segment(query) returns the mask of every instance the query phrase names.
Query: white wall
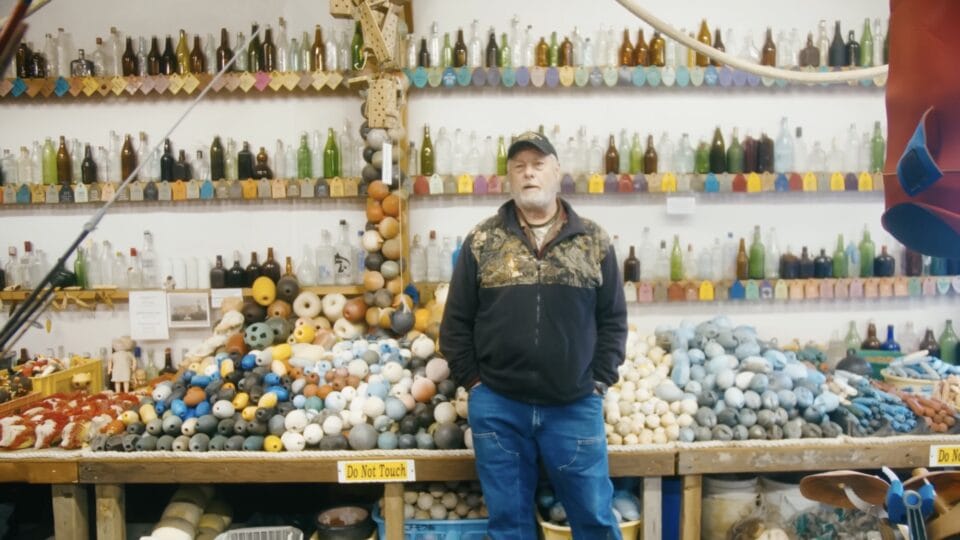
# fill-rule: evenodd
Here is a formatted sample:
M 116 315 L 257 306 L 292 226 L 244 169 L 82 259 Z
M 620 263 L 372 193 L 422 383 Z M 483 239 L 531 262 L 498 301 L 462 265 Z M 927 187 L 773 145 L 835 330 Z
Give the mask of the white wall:
M 808 140 L 842 139 L 851 122 L 863 131 L 884 118 L 883 90 L 850 87 L 766 89 L 570 89 L 559 91 L 480 89 L 411 91 L 408 121 L 418 146 L 423 123 L 495 136 L 558 123 L 565 138 L 585 124 L 589 134 L 601 137 L 624 128 L 642 133 L 689 132 L 694 140 L 709 137 L 715 125 L 775 135 L 782 115 L 803 128 Z M 699 196 L 697 215 L 680 219 L 666 215 L 661 196 L 571 197 L 577 210 L 620 237 L 623 248 L 639 241 L 639 230 L 648 225 L 657 239 L 680 233 L 682 241 L 701 245 L 728 231 L 745 236 L 755 224 L 777 227 L 780 245 L 832 246 L 836 233 L 857 234 L 867 222 L 878 245 L 893 242 L 879 229 L 883 203 L 880 194 L 754 195 Z M 280 255 L 300 256 L 300 245 L 316 240 L 316 231 L 346 216 L 354 229 L 363 225 L 360 207 L 344 202 L 299 201 L 292 203 L 227 203 L 166 206 L 121 205 L 105 220 L 97 235 L 122 246 L 139 245 L 142 229 L 153 230 L 161 256 L 204 256 L 276 246 Z M 325 1 L 289 0 L 266 3 L 247 0 L 196 3 L 178 0 L 158 4 L 141 0 L 89 0 L 85 2 L 54 2 L 32 19 L 28 38 L 34 41 L 61 26 L 71 31 L 76 44 L 91 47 L 95 35 L 106 35 L 112 24 L 129 34 L 172 33 L 182 27 L 189 32 L 216 33 L 221 26 L 248 34 L 250 21 L 271 22 L 284 15 L 292 35 L 319 23 L 338 32 L 349 29 L 351 23 L 331 20 Z M 954 299 L 926 301 L 902 300 L 824 303 L 633 306 L 630 315 L 642 330 L 684 318 L 698 319 L 722 312 L 758 326 L 766 336 L 825 340 L 849 319 L 899 324 L 912 319 L 940 330 L 943 319 L 957 313 Z M 214 133 L 229 134 L 271 150 L 277 137 L 291 143 L 300 131 L 342 126 L 345 118 L 359 124 L 358 98 L 350 96 L 298 96 L 259 94 L 248 97 L 209 95 L 172 137 L 179 145 L 206 146 Z M 0 113 L 13 129 L 0 131 L 0 148 L 15 148 L 45 136 L 62 134 L 104 144 L 110 129 L 126 132 L 148 131 L 154 141 L 186 104 L 185 99 L 115 98 L 64 100 L 1 100 Z M 413 33 L 418 39 L 435 19 L 444 33 L 478 19 L 482 30 L 509 31 L 509 19 L 516 13 L 523 25 L 532 24 L 535 36 L 570 32 L 574 24 L 590 36 L 604 26 L 636 29 L 641 23 L 612 0 L 581 2 L 486 0 L 482 1 L 415 0 Z M 734 27 L 738 43 L 726 43 L 735 52 L 748 29 L 758 43 L 765 27 L 814 31 L 818 19 L 841 19 L 844 29 L 855 28 L 859 37 L 864 17 L 887 17 L 887 4 L 878 0 L 770 4 L 767 0 L 740 0 L 724 2 L 651 0 L 643 4 L 664 20 L 693 30 L 705 16 L 711 26 Z M 0 247 L 30 239 L 51 253 L 67 243 L 91 209 L 81 208 L 1 209 Z M 77 351 L 94 351 L 126 328 L 124 305 L 112 312 L 52 314 L 53 334 L 31 330 L 23 344 L 42 349 L 58 343 Z M 415 234 L 438 228 L 442 236 L 464 235 L 474 223 L 493 212 L 501 199 L 444 197 L 414 201 L 410 227 Z M 177 351 L 202 337 L 203 332 L 178 332 L 174 337 Z

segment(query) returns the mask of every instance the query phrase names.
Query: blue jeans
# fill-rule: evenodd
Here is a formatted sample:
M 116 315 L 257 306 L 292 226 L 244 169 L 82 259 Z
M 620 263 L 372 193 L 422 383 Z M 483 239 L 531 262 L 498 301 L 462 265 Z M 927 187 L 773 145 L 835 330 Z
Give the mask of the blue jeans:
M 554 406 L 532 405 L 509 399 L 480 384 L 469 393 L 469 416 L 477 469 L 489 515 L 488 536 L 494 540 L 536 540 L 537 534 L 534 499 L 538 480 L 538 457 L 546 471 L 556 494 L 565 509 L 574 538 L 578 540 L 603 539 L 622 539 L 611 507 L 613 488 L 609 476 L 601 397 L 592 394 L 569 404 Z

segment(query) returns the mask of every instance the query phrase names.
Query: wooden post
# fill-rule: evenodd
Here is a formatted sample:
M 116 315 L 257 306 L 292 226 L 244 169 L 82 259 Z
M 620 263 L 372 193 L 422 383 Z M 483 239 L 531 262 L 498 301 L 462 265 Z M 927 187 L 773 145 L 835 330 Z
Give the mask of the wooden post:
M 97 540 L 122 540 L 126 539 L 125 520 L 125 490 L 123 485 L 103 484 L 95 485 L 97 536 Z
M 662 520 L 661 512 L 662 504 L 662 481 L 661 477 L 644 477 L 642 488 L 642 503 L 643 507 L 642 516 L 642 538 L 645 540 L 660 539 L 662 535 L 662 528 L 661 524 Z
M 89 539 L 88 526 L 88 504 L 87 489 L 85 485 L 75 484 L 55 484 L 51 486 L 52 496 L 52 505 L 54 517 L 54 530 L 56 540 L 85 540 Z
M 404 537 L 404 504 L 403 500 L 404 484 L 400 483 L 385 483 L 384 506 L 384 516 L 387 540 L 402 540 Z
M 701 524 L 702 486 L 702 475 L 686 475 L 681 478 L 683 478 L 683 485 L 681 509 L 681 538 L 684 540 L 696 540 L 700 538 Z

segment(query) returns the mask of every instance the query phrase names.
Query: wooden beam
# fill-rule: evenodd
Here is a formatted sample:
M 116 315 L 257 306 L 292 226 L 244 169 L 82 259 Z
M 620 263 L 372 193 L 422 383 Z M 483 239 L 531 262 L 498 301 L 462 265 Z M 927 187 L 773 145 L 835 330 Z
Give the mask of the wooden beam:
M 67 460 L 48 460 L 26 461 L 18 460 L 0 461 L 0 483 L 15 482 L 23 482 L 33 484 L 61 484 L 76 483 L 78 479 L 77 463 L 74 457 Z
M 402 540 L 404 537 L 404 504 L 403 500 L 404 484 L 400 483 L 387 483 L 385 487 L 383 516 L 385 521 L 386 535 L 386 540 Z
M 88 498 L 86 486 L 75 484 L 55 484 L 51 486 L 52 496 L 52 505 L 54 521 L 54 531 L 56 540 L 85 540 L 89 539 Z
M 609 446 L 608 453 L 610 475 L 614 477 L 624 477 L 631 476 L 650 477 L 671 476 L 676 474 L 676 465 L 677 453 L 675 449 L 667 447 L 661 450 L 652 450 L 640 452 L 619 449 L 615 446 Z
M 642 487 L 642 504 L 643 508 L 642 515 L 642 539 L 658 539 L 662 537 L 662 517 L 661 513 L 662 503 L 662 481 L 661 477 L 644 477 Z
M 126 536 L 125 522 L 125 489 L 123 485 L 107 484 L 99 484 L 95 486 L 96 506 L 96 527 L 98 540 L 125 540 Z
M 683 476 L 683 488 L 681 498 L 681 518 L 680 535 L 683 540 L 696 540 L 700 539 L 701 525 L 702 478 L 700 475 Z

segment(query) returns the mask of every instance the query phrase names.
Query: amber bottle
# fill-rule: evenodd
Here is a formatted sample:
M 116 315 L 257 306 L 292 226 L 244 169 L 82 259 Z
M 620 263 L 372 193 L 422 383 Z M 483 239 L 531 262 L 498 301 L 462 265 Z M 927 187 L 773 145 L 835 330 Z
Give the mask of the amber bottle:
M 939 344 L 931 328 L 927 328 L 923 339 L 918 346 L 918 350 L 927 350 L 929 356 L 940 358 L 941 356 L 941 352 Z
M 267 72 L 271 72 L 275 70 L 276 62 L 276 47 L 273 41 L 272 27 L 267 26 L 264 33 L 264 38 L 262 46 L 262 56 L 263 60 L 262 67 L 262 71 Z
M 724 140 L 719 126 L 715 128 L 714 136 L 711 144 L 709 157 L 710 171 L 716 174 L 727 173 L 726 150 Z
M 650 51 L 646 41 L 642 27 L 638 32 L 637 42 L 634 46 L 634 65 L 641 66 L 650 66 Z
M 808 34 L 805 46 L 800 52 L 799 57 L 799 67 L 819 67 L 820 63 L 820 49 L 814 45 L 812 32 Z
M 755 170 L 759 173 L 770 172 L 772 173 L 774 169 L 774 141 L 763 132 L 757 145 L 757 165 Z
M 56 157 L 57 180 L 60 185 L 72 183 L 72 162 L 68 151 L 66 145 L 64 136 L 60 136 L 59 142 L 59 146 Z
M 160 74 L 165 75 L 171 75 L 178 72 L 178 64 L 177 57 L 174 51 L 174 47 L 172 37 L 168 35 L 165 40 L 165 45 L 163 53 L 160 59 Z
M 619 173 L 619 153 L 616 147 L 614 134 L 609 136 L 608 148 L 605 153 L 605 172 L 617 174 Z
M 133 173 L 137 166 L 137 154 L 133 146 L 131 135 L 127 133 L 122 147 L 120 156 L 121 160 L 121 170 L 122 180 L 125 180 Z
M 195 35 L 194 40 L 193 47 L 189 57 L 190 67 L 190 71 L 193 73 L 206 73 L 206 59 L 204 55 L 199 35 Z
M 211 288 L 222 288 L 226 287 L 226 270 L 223 265 L 222 255 L 217 255 L 215 266 L 210 271 L 210 284 Z
M 176 374 L 177 372 L 173 365 L 172 358 L 172 352 L 171 348 L 165 348 L 164 353 L 165 360 L 164 361 L 164 367 L 161 369 L 160 374 Z
M 904 275 L 913 277 L 922 275 L 923 271 L 923 256 L 918 252 L 906 248 L 905 253 L 905 262 Z
M 137 57 L 133 47 L 133 42 L 131 37 L 126 37 L 125 49 L 121 59 L 122 76 L 133 76 L 138 74 L 139 70 L 139 66 Z
M 714 32 L 713 48 L 726 53 L 725 46 L 722 41 L 720 28 L 718 26 Z M 710 64 L 718 67 L 723 65 L 722 63 L 712 58 L 710 60 Z
M 800 277 L 800 261 L 798 257 L 791 252 L 788 247 L 786 252 L 781 256 L 779 266 L 780 279 L 796 279 Z
M 488 38 L 488 42 L 485 53 L 485 66 L 488 68 L 502 67 L 499 64 L 499 47 L 497 44 L 495 31 L 490 30 Z
M 81 181 L 85 184 L 94 184 L 97 180 L 97 166 L 92 157 L 92 150 L 89 144 L 86 144 L 84 151 L 84 158 L 81 164 Z
M 736 276 L 738 280 L 744 280 L 749 278 L 749 259 L 746 252 L 745 238 L 740 238 L 736 260 Z
M 153 76 L 161 74 L 161 68 L 162 62 L 157 37 L 153 36 L 151 39 L 151 47 L 147 57 L 147 74 Z
M 281 269 L 279 263 L 275 260 L 272 246 L 268 248 L 267 257 L 261 268 L 262 275 L 266 276 L 276 283 L 281 278 Z
M 659 67 L 663 67 L 666 65 L 665 54 L 665 46 L 666 44 L 664 38 L 659 33 L 655 31 L 650 43 L 650 64 Z
M 641 271 L 640 261 L 636 256 L 634 246 L 630 246 L 629 255 L 624 261 L 623 276 L 623 282 L 635 282 L 640 281 Z
M 541 37 L 535 48 L 535 65 L 539 67 L 547 67 L 549 64 L 549 47 L 544 37 Z
M 646 147 L 643 159 L 643 168 L 644 174 L 655 174 L 658 170 L 658 155 L 654 146 L 653 137 L 652 135 L 648 135 Z
M 261 147 L 256 157 L 256 164 L 254 165 L 252 178 L 259 180 L 260 179 L 273 179 L 273 173 L 267 162 L 268 161 L 268 157 L 264 147 Z
M 565 37 L 559 48 L 558 59 L 558 66 L 573 66 L 573 44 L 568 37 Z
M 766 31 L 766 36 L 761 53 L 761 65 L 770 66 L 776 66 L 776 59 L 777 55 L 776 46 L 773 40 L 772 33 L 772 29 L 768 27 Z
M 875 323 L 868 323 L 867 332 L 867 336 L 861 344 L 861 349 L 866 350 L 880 350 L 881 346 L 881 343 L 877 336 Z
M 457 39 L 454 46 L 454 67 L 462 67 L 467 65 L 468 59 L 468 53 L 463 34 L 463 28 L 458 29 Z
M 229 45 L 229 33 L 226 28 L 222 28 L 221 33 L 220 44 L 216 51 L 217 67 L 218 72 L 233 59 L 233 52 Z M 234 69 L 231 66 L 231 71 Z
M 246 272 L 240 264 L 240 254 L 236 250 L 234 253 L 234 261 L 232 267 L 227 270 L 226 275 L 226 287 L 233 288 L 239 288 L 244 286 L 246 281 Z
M 210 156 L 210 167 L 211 179 L 215 181 L 221 180 L 225 178 L 225 173 L 224 150 L 219 136 L 215 136 L 211 145 L 209 154 Z
M 251 252 L 251 259 L 244 271 L 244 287 L 252 287 L 254 281 L 262 275 L 262 269 L 258 261 L 257 252 Z
M 619 51 L 620 66 L 635 66 L 635 61 L 634 48 L 630 40 L 629 31 L 628 29 L 624 29 L 622 42 Z
M 181 149 L 179 152 L 178 160 L 173 167 L 173 179 L 175 180 L 188 181 L 192 179 L 192 168 L 186 157 L 185 150 Z
M 320 71 L 324 70 L 324 43 L 322 37 L 322 30 L 320 25 L 316 25 L 315 30 L 314 41 L 311 47 L 309 70 L 314 71 Z
M 696 40 L 709 46 L 711 45 L 711 34 L 709 28 L 705 19 L 703 19 L 701 23 Z M 706 67 L 709 63 L 709 57 L 701 53 L 697 52 L 695 58 L 696 65 L 699 67 Z
M 247 71 L 251 73 L 262 71 L 263 67 L 263 53 L 261 41 L 258 34 L 259 28 L 258 24 L 252 23 L 251 36 L 246 53 L 248 57 Z

